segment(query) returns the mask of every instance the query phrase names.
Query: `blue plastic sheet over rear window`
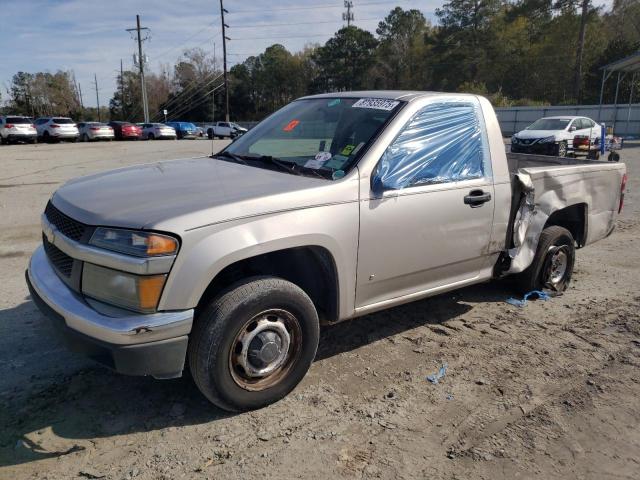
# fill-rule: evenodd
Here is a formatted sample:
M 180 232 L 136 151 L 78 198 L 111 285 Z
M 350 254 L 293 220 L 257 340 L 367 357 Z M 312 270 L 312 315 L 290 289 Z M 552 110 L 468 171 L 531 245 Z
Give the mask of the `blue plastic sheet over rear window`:
M 400 189 L 417 185 L 433 184 L 481 178 L 485 176 L 485 165 L 488 152 L 483 130 L 480 122 L 481 114 L 478 105 L 460 100 L 430 104 L 417 113 L 407 124 L 396 139 L 386 150 L 378 166 L 377 174 L 386 189 Z

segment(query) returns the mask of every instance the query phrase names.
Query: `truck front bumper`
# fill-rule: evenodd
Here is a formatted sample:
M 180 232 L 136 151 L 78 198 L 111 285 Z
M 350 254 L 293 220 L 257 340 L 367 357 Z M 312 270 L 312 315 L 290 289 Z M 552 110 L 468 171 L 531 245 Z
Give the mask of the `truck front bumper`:
M 33 254 L 26 275 L 27 284 L 35 304 L 54 324 L 71 350 L 82 353 L 120 373 L 131 375 L 151 375 L 157 378 L 174 378 L 181 376 L 186 355 L 189 334 L 193 323 L 193 310 L 140 314 L 112 308 L 99 311 L 94 308 L 80 295 L 71 290 L 58 276 L 50 264 L 41 245 Z

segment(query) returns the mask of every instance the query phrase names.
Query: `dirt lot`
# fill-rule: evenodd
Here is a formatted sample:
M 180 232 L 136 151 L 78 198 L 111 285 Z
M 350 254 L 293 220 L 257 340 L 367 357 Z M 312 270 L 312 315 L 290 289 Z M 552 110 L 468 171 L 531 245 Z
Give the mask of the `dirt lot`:
M 46 479 L 301 478 L 506 479 L 523 478 L 640 479 L 640 200 L 640 142 L 622 152 L 630 175 L 625 211 L 613 236 L 579 252 L 572 288 L 564 295 L 547 302 L 536 301 L 520 310 L 503 302 L 512 294 L 507 281 L 477 286 L 323 329 L 318 357 L 306 379 L 287 399 L 260 411 L 232 416 L 209 405 L 188 379 L 161 381 L 120 376 L 64 351 L 27 295 L 23 274 L 29 255 L 40 241 L 39 216 L 50 193 L 68 178 L 116 167 L 161 159 L 190 157 L 210 151 L 209 141 L 0 147 L 0 479 Z M 447 374 L 437 386 L 425 379 L 446 361 Z

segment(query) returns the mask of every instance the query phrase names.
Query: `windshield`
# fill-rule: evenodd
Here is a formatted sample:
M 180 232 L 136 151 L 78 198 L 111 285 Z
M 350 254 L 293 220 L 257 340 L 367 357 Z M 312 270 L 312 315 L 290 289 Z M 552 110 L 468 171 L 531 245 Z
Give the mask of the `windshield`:
M 226 148 L 227 157 L 235 156 L 254 166 L 273 165 L 275 160 L 280 168 L 283 164 L 289 167 L 290 173 L 306 174 L 338 179 L 345 175 L 354 164 L 361 153 L 365 151 L 367 146 L 400 107 L 401 102 L 396 100 L 368 98 L 313 98 L 293 102 L 270 116 Z
M 571 120 L 569 119 L 565 119 L 541 118 L 525 129 L 530 130 L 564 130 L 568 125 Z

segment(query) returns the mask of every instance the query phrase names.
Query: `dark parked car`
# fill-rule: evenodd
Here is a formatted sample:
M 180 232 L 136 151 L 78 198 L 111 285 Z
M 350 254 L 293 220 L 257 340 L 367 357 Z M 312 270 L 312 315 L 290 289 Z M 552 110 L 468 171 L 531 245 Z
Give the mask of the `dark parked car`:
M 107 124 L 113 128 L 116 140 L 120 140 L 131 139 L 139 140 L 142 135 L 142 129 L 138 126 L 128 122 L 118 121 L 112 121 Z
M 187 122 L 175 121 L 170 122 L 166 122 L 166 126 L 167 125 L 175 129 L 176 133 L 178 139 L 183 139 L 187 138 L 194 139 L 197 137 L 197 127 L 193 123 Z

